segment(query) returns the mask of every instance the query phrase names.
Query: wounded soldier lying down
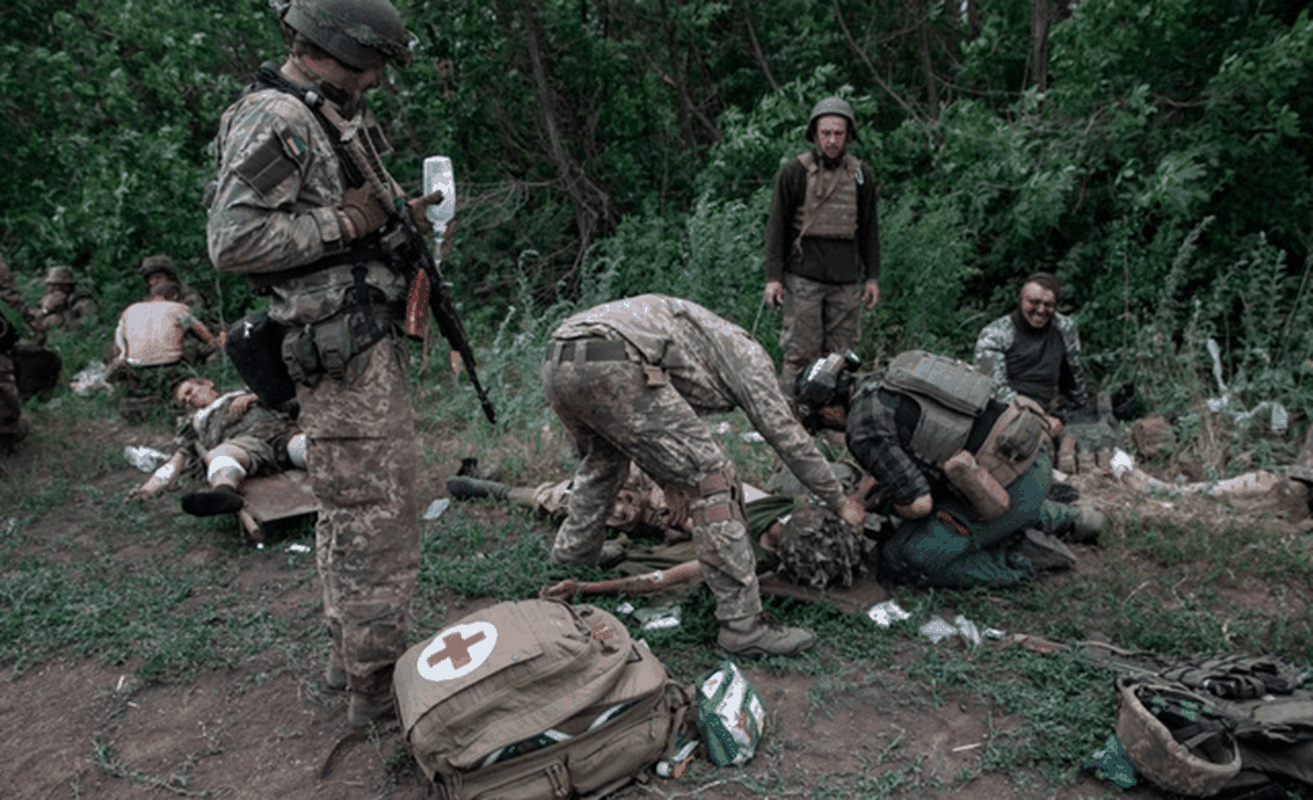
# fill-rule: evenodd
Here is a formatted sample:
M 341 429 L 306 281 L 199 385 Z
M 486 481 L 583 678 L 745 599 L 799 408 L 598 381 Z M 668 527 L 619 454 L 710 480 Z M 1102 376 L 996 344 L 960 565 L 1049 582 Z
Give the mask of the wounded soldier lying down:
M 189 514 L 207 516 L 238 512 L 245 504 L 238 488 L 247 476 L 304 467 L 305 438 L 288 415 L 260 406 L 257 396 L 247 391 L 235 391 L 220 395 L 213 382 L 205 378 L 189 378 L 179 382 L 174 391 L 174 399 L 186 413 L 181 419 L 172 457 L 155 471 L 145 483 L 129 492 L 126 499 L 139 499 L 154 496 L 171 486 L 182 474 L 205 477 L 208 489 L 189 493 L 182 498 L 182 509 Z

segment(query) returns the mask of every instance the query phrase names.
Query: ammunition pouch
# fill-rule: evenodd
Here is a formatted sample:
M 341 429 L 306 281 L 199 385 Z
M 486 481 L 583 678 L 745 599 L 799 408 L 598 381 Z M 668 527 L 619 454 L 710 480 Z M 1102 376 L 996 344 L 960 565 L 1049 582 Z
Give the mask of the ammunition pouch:
M 384 304 L 350 306 L 326 320 L 289 330 L 281 342 L 280 357 L 290 381 L 307 386 L 315 386 L 325 374 L 339 382 L 345 380 L 349 363 L 354 356 L 367 350 L 386 336 L 391 328 L 391 308 Z
M 1030 468 L 1038 454 L 1042 444 L 1048 440 L 1048 424 L 1044 410 L 1036 401 L 1018 394 L 999 417 L 976 455 L 976 462 L 987 470 L 1002 486 L 1006 487 Z
M 269 318 L 266 312 L 261 311 L 249 315 L 238 321 L 229 329 L 225 351 L 245 384 L 257 395 L 266 407 L 281 410 L 296 397 L 296 387 L 285 366 L 282 355 L 283 343 L 287 328 Z

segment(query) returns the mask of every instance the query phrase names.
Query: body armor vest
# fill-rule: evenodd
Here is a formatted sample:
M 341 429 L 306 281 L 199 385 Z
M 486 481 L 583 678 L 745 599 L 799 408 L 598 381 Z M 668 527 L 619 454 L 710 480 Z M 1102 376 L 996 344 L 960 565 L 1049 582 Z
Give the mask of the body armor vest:
M 860 160 L 851 155 L 845 155 L 843 163 L 835 170 L 826 170 L 819 164 L 814 153 L 809 151 L 797 157 L 807 171 L 805 203 L 796 210 L 794 224 L 799 232 L 797 243 L 805 236 L 851 240 L 855 238 L 858 225 L 857 186 L 864 181 Z
M 923 351 L 909 351 L 896 356 L 886 368 L 880 387 L 907 396 L 916 401 L 922 413 L 907 448 L 913 456 L 927 463 L 939 466 L 950 456 L 964 448 L 976 418 L 986 409 L 992 390 L 990 379 L 962 361 Z

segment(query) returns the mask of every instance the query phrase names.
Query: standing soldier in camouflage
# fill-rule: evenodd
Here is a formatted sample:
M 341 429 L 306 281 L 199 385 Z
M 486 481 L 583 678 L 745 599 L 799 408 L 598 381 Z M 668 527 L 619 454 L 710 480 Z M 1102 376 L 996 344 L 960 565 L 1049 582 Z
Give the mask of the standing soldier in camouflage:
M 788 398 L 793 398 L 796 374 L 820 356 L 855 349 L 860 336 L 861 309 L 873 310 L 880 297 L 878 282 L 881 264 L 876 183 L 871 169 L 847 151 L 849 143 L 857 140 L 856 122 L 850 104 L 835 96 L 817 102 L 810 115 L 806 137 L 816 146 L 786 163 L 775 178 L 773 198 L 765 240 L 766 281 L 763 300 L 772 307 L 784 307 L 781 386 Z
M 390 689 L 393 664 L 405 649 L 409 607 L 418 572 L 420 544 L 416 490 L 417 456 L 401 329 L 410 265 L 395 263 L 382 248 L 379 235 L 396 200 L 406 209 L 404 192 L 380 164 L 387 142 L 362 97 L 381 82 L 388 61 L 407 62 L 413 38 L 388 0 L 294 0 L 281 11 L 289 52 L 281 67 L 265 64 L 252 87 L 222 116 L 217 139 L 217 181 L 209 188 L 208 247 L 211 260 L 222 271 L 246 274 L 257 290 L 270 295 L 269 318 L 290 327 L 282 347 L 297 385 L 299 424 L 308 437 L 308 470 L 320 508 L 316 532 L 317 564 L 323 583 L 331 645 L 326 680 L 331 688 L 349 690 L 348 722 L 358 728 L 395 713 Z M 409 211 L 422 221 L 428 197 L 410 203 Z
M 775 381 L 770 356 L 741 328 L 688 301 L 659 295 L 643 295 L 598 306 L 570 317 L 555 330 L 542 371 L 545 398 L 574 437 L 582 458 L 574 480 L 568 515 L 556 535 L 551 557 L 558 563 L 600 565 L 613 561 L 604 544 L 604 523 L 632 460 L 660 483 L 671 505 L 689 508 L 698 556 L 707 584 L 716 597 L 720 647 L 732 654 L 747 657 L 799 654 L 814 645 L 816 636 L 807 629 L 785 627 L 763 613 L 743 504 L 743 491 L 737 473 L 699 415 L 740 408 L 803 484 L 852 525 L 861 525 L 864 514 L 856 499 L 848 500 L 831 468 L 791 412 Z

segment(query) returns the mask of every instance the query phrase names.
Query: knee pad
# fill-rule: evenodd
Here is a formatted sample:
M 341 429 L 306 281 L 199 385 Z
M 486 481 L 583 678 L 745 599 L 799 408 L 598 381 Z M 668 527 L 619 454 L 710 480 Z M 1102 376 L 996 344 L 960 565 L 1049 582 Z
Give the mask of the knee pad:
M 724 466 L 718 471 L 704 478 L 693 487 L 693 498 L 690 504 L 690 516 L 695 527 L 717 522 L 736 520 L 746 525 L 747 520 L 743 500 L 742 485 L 732 462 L 726 461 Z

